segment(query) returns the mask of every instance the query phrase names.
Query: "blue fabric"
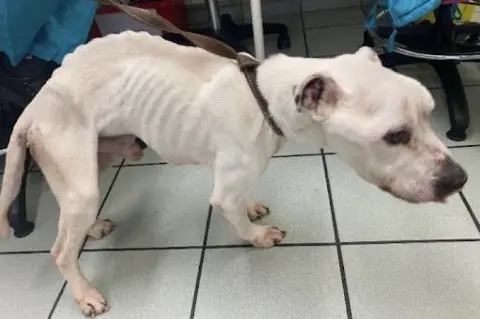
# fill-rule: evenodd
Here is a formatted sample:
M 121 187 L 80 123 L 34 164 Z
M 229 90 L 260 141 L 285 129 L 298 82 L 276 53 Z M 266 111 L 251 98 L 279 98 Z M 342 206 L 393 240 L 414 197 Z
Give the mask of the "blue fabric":
M 389 14 L 393 21 L 393 23 L 396 27 L 400 27 L 408 24 L 413 23 L 423 18 L 427 14 L 433 11 L 440 6 L 442 0 L 388 0 L 387 4 L 388 6 Z
M 393 51 L 394 47 L 394 40 L 397 32 L 397 28 L 413 23 L 423 18 L 427 14 L 433 11 L 440 6 L 442 0 L 376 0 L 366 24 L 366 28 L 374 28 L 375 26 L 376 16 L 378 8 L 384 9 L 388 9 L 388 15 L 394 28 L 394 30 L 388 41 L 388 51 Z
M 48 61 L 54 61 L 60 64 L 66 54 L 71 52 L 74 48 L 87 40 L 89 31 L 95 15 L 97 4 L 95 0 L 0 0 L 0 51 L 4 51 L 14 66 L 18 64 L 26 54 L 31 54 Z

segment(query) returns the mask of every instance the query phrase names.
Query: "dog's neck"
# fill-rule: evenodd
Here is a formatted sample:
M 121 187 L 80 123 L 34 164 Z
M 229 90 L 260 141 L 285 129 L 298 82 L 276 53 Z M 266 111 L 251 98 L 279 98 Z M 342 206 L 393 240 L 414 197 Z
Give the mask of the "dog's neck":
M 324 135 L 320 124 L 316 122 L 307 114 L 298 112 L 294 99 L 294 88 L 300 84 L 304 79 L 312 73 L 312 63 L 322 63 L 321 59 L 309 59 L 294 57 L 290 57 L 280 54 L 267 58 L 258 68 L 258 85 L 269 106 L 269 110 L 271 114 L 284 133 L 285 137 L 302 142 L 310 142 L 315 141 L 315 146 L 324 147 Z

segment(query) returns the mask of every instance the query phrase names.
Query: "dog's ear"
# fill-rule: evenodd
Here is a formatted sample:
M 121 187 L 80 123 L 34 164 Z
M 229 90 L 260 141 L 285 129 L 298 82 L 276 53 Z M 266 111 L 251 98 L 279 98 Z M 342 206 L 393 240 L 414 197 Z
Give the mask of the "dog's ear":
M 320 74 L 315 74 L 310 76 L 300 85 L 294 88 L 294 99 L 298 112 L 302 112 L 303 108 L 314 112 L 315 115 L 320 115 L 325 108 L 335 106 L 342 95 L 342 91 L 337 84 L 331 77 Z
M 376 63 L 381 64 L 381 61 L 377 53 L 371 48 L 366 46 L 362 46 L 357 50 L 355 54 L 360 57 Z

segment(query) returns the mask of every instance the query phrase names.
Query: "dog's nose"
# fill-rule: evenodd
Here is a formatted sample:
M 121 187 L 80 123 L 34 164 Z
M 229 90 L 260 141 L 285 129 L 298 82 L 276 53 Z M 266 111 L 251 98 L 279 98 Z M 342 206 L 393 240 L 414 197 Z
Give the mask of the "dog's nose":
M 465 184 L 467 182 L 468 176 L 466 172 L 459 164 L 454 162 L 448 155 L 443 162 L 441 166 L 440 172 L 436 180 L 435 179 L 434 189 L 437 200 L 443 200 L 449 195 L 461 189 Z

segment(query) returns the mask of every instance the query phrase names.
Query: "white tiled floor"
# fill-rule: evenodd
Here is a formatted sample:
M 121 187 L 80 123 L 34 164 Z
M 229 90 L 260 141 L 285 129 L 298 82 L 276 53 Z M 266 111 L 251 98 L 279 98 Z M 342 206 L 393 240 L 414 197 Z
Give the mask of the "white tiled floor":
M 419 79 L 430 88 L 438 104 L 432 118 L 433 127 L 451 148 L 453 156 L 469 170 L 470 178 L 462 197 L 456 196 L 446 205 L 413 205 L 400 202 L 362 181 L 332 153 L 325 156 L 326 172 L 320 150 L 291 142 L 272 162 L 256 192 L 256 198 L 271 207 L 272 214 L 264 221 L 288 231 L 284 246 L 262 251 L 248 247 L 232 235 L 222 217 L 216 211 L 210 212 L 208 203 L 212 182 L 211 173 L 200 167 L 164 165 L 159 157 L 149 150 L 140 162 L 112 168 L 102 176 L 100 184 L 104 203 L 100 216 L 118 222 L 118 229 L 103 241 L 88 241 L 79 261 L 86 274 L 110 300 L 112 310 L 103 318 L 222 319 L 306 318 L 339 319 L 347 318 L 372 319 L 480 319 L 480 232 L 475 223 L 480 216 L 480 170 L 480 112 L 475 104 L 480 98 L 480 73 L 476 64 L 464 64 L 460 67 L 471 109 L 471 126 L 467 140 L 461 143 L 451 142 L 444 137 L 449 125 L 442 88 L 430 66 L 406 66 L 400 71 Z M 62 292 L 63 281 L 52 263 L 48 252 L 56 235 L 58 208 L 39 172 L 29 176 L 28 212 L 36 217 L 36 231 L 25 239 L 0 240 L 0 318 L 82 318 L 68 289 Z M 324 56 L 355 50 L 362 40 L 362 15 L 358 8 L 342 11 L 337 10 L 305 13 L 303 26 L 298 12 L 268 20 L 287 22 L 294 46 L 287 53 L 294 55 Z M 275 37 L 267 37 L 268 53 L 276 52 Z

